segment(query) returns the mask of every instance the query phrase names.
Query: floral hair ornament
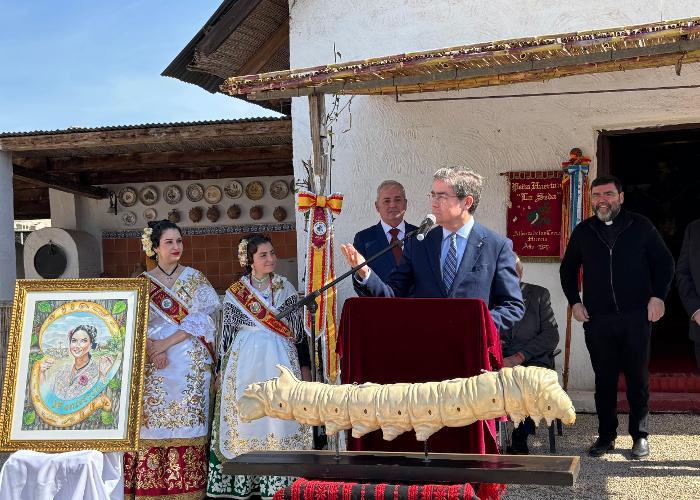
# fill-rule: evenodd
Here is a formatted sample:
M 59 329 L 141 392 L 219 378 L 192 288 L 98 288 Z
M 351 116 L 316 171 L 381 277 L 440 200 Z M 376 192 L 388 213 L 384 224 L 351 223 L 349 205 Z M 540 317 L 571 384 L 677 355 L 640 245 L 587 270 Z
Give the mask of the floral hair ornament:
M 244 238 L 239 242 L 238 249 L 238 259 L 241 266 L 245 268 L 248 264 L 247 249 L 248 244 L 248 240 Z
M 152 228 L 146 227 L 143 231 L 141 238 L 142 248 L 145 253 L 148 257 L 152 257 L 155 253 L 153 249 L 153 243 L 151 239 L 151 236 L 153 232 Z

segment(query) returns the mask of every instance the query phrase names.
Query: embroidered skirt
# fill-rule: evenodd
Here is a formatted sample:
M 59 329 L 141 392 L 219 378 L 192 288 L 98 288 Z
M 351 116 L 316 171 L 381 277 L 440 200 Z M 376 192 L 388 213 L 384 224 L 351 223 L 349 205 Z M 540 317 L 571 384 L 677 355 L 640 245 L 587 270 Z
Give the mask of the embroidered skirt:
M 152 499 L 167 498 L 171 500 L 187 500 L 204 499 L 206 495 L 208 451 L 206 437 L 190 439 L 179 439 L 174 442 L 162 440 L 164 446 L 150 446 L 159 440 L 145 440 L 146 446 L 137 452 L 127 452 L 124 456 L 125 499 Z M 186 441 L 191 441 L 191 444 L 185 444 Z

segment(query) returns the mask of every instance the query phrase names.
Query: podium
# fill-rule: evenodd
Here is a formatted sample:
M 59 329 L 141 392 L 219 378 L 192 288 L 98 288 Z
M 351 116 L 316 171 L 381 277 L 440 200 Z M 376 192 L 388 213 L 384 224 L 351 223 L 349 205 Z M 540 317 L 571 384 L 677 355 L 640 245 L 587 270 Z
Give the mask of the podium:
M 485 303 L 478 299 L 410 298 L 351 298 L 346 301 L 343 308 L 339 333 L 338 353 L 341 357 L 342 383 L 410 383 L 436 381 L 480 375 L 481 371 L 498 369 L 503 365 L 499 336 Z M 429 452 L 492 454 L 498 453 L 494 421 L 478 421 L 466 427 L 442 429 L 428 439 Z M 377 430 L 359 439 L 349 437 L 348 451 L 418 452 L 423 450 L 423 443 L 416 441 L 414 431 L 407 432 L 390 441 L 383 440 L 381 430 Z
M 505 483 L 574 485 L 580 466 L 579 457 L 518 457 L 498 454 L 494 421 L 478 421 L 467 427 L 442 429 L 429 438 L 430 461 L 423 458 L 423 444 L 417 441 L 413 431 L 402 434 L 392 441 L 383 441 L 381 430 L 372 432 L 360 439 L 349 438 L 348 451 L 336 455 L 330 451 L 261 452 L 242 455 L 224 463 L 224 472 L 230 474 L 296 475 L 303 478 L 276 494 L 274 500 L 367 500 L 392 497 L 397 500 L 471 498 L 475 491 L 480 498 L 499 498 Z M 485 303 L 474 299 L 429 299 L 353 298 L 346 301 L 342 313 L 337 351 L 341 357 L 342 383 L 365 382 L 385 383 L 438 381 L 479 375 L 482 370 L 498 369 L 503 365 L 499 337 Z

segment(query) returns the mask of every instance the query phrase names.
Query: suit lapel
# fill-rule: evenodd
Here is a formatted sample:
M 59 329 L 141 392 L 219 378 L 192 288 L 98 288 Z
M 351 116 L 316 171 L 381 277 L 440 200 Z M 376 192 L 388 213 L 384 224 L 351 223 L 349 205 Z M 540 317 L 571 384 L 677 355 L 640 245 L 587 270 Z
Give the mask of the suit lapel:
M 475 222 L 470 232 L 464 254 L 459 266 L 455 282 L 461 282 L 464 278 L 464 274 L 471 271 L 478 260 L 483 249 L 484 241 L 486 237 L 479 224 Z M 453 283 L 453 289 L 455 288 Z
M 429 265 L 432 271 L 436 281 L 442 291 L 444 296 L 448 296 L 442 279 L 442 272 L 440 264 L 440 256 L 443 231 L 441 226 L 437 226 L 430 231 L 424 241 L 426 249 Z
M 378 245 L 376 249 L 375 253 L 380 251 L 384 249 L 389 246 L 389 242 L 380 221 L 375 227 L 375 231 L 374 238 Z M 394 257 L 392 252 L 387 252 L 377 260 L 377 263 L 383 262 L 383 266 L 388 270 L 392 269 L 395 265 Z

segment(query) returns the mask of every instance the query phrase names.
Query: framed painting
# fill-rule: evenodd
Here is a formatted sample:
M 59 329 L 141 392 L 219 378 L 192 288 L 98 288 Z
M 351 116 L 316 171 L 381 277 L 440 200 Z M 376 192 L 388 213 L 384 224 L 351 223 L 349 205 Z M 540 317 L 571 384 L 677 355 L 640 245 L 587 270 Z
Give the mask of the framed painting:
M 140 430 L 149 292 L 148 281 L 142 278 L 122 279 L 19 280 L 16 284 L 0 415 L 0 449 L 9 451 L 23 449 L 55 452 L 88 449 L 103 451 L 127 451 L 137 449 Z

